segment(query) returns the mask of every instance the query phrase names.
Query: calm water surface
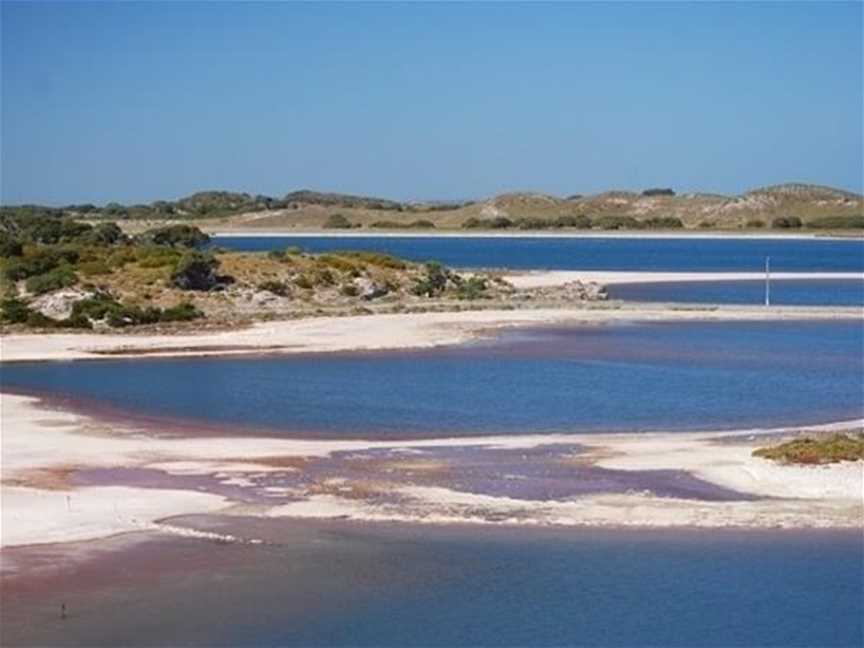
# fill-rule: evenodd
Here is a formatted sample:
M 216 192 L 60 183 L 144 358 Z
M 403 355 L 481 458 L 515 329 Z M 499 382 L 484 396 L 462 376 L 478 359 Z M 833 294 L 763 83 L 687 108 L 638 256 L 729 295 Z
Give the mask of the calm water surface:
M 529 530 L 321 524 L 240 518 L 199 518 L 177 523 L 266 540 L 262 545 L 205 545 L 195 540 L 162 538 L 78 567 L 57 566 L 34 588 L 5 586 L 2 613 L 5 645 L 152 646 L 156 645 L 229 646 L 856 646 L 862 645 L 862 543 L 858 533 L 776 531 L 750 532 L 678 530 L 673 531 Z M 67 602 L 69 619 L 56 618 L 59 600 Z
M 765 281 L 738 281 L 667 282 L 611 285 L 606 289 L 611 298 L 631 301 L 736 304 L 763 304 L 765 299 Z M 772 304 L 780 305 L 825 306 L 864 306 L 864 280 L 772 280 L 770 284 L 770 299 Z
M 295 245 L 311 252 L 353 249 L 380 251 L 416 261 L 436 260 L 454 267 L 479 267 L 524 269 L 694 271 L 761 271 L 768 255 L 774 271 L 864 271 L 864 240 L 849 240 L 657 238 L 643 239 L 608 238 L 474 237 L 249 237 L 216 237 L 213 244 L 230 249 L 253 251 L 280 249 Z
M 433 350 L 194 359 L 147 359 L 3 365 L 0 383 L 4 389 L 55 393 L 104 403 L 137 413 L 193 419 L 245 429 L 270 428 L 277 434 L 331 437 L 404 437 L 540 432 L 722 429 L 822 422 L 864 417 L 864 333 L 858 320 L 819 322 L 743 322 L 635 323 L 507 331 L 494 340 Z

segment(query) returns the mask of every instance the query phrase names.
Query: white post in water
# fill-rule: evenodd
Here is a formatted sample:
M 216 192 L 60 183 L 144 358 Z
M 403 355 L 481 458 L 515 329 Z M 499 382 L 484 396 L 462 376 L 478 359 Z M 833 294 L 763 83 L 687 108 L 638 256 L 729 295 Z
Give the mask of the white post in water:
M 770 306 L 770 257 L 766 257 L 765 262 L 765 305 L 766 307 Z

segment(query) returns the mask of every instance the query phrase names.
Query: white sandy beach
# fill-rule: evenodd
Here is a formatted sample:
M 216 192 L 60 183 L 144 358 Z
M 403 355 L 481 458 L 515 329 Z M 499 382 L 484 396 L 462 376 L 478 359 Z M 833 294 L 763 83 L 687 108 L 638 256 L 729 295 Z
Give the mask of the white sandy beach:
M 504 278 L 517 287 L 522 289 L 558 286 L 575 281 L 592 282 L 604 285 L 648 283 L 732 281 L 765 281 L 767 275 L 763 272 L 661 272 L 639 271 L 540 271 L 505 274 Z M 864 273 L 848 272 L 772 272 L 770 276 L 771 280 L 858 280 L 864 282 Z
M 770 307 L 748 306 L 626 306 L 608 305 L 602 302 L 569 309 L 485 310 L 439 313 L 381 314 L 345 317 L 325 317 L 256 323 L 246 328 L 222 331 L 168 335 L 105 333 L 12 334 L 0 337 L 0 362 L 90 359 L 110 357 L 132 357 L 145 353 L 149 356 L 189 356 L 222 355 L 262 352 L 275 353 L 318 352 L 432 347 L 459 343 L 497 328 L 549 324 L 595 324 L 625 321 L 653 321 L 817 319 L 862 318 L 862 309 L 854 307 L 833 307 L 827 308 L 782 306 Z
M 162 438 L 130 426 L 124 427 L 69 412 L 43 409 L 35 398 L 1 394 L 2 435 L 0 439 L 3 472 L 1 545 L 6 547 L 99 538 L 134 530 L 177 532 L 175 527 L 159 525 L 159 520 L 176 515 L 198 513 L 251 514 L 272 517 L 345 517 L 358 520 L 381 520 L 437 523 L 462 522 L 546 525 L 756 527 L 861 527 L 864 468 L 860 462 L 820 466 L 783 466 L 751 456 L 753 437 L 767 431 L 591 435 L 533 435 L 399 441 L 334 441 L 244 437 L 204 437 Z M 682 469 L 716 485 L 770 499 L 728 502 L 660 498 L 640 492 L 578 497 L 565 501 L 534 501 L 459 492 L 446 487 L 400 486 L 398 505 L 346 495 L 284 491 L 289 501 L 274 499 L 272 506 L 240 506 L 219 495 L 183 488 L 143 488 L 118 484 L 77 488 L 66 479 L 70 473 L 87 468 L 144 468 L 161 471 L 169 481 L 172 475 L 212 475 L 221 483 L 252 487 L 266 475 L 297 470 L 286 459 L 322 456 L 337 452 L 383 448 L 416 454 L 431 448 L 466 446 L 516 449 L 575 442 L 588 447 L 588 454 L 578 456 L 601 467 L 627 470 Z M 833 424 L 810 429 L 844 429 L 863 425 L 860 421 Z M 741 438 L 741 442 L 714 443 L 717 436 Z

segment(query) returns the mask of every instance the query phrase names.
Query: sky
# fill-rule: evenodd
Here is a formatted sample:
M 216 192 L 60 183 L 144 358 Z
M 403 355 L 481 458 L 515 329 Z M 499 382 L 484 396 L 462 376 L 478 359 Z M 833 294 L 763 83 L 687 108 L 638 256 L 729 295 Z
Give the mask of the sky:
M 0 201 L 5 204 L 133 203 L 176 198 L 201 190 L 224 189 L 279 196 L 299 188 L 373 195 L 405 200 L 482 198 L 506 191 L 527 190 L 563 195 L 660 186 L 685 191 L 739 193 L 758 186 L 798 180 L 862 191 L 862 3 L 801 2 L 747 3 L 216 3 L 19 3 L 3 1 L 0 74 Z

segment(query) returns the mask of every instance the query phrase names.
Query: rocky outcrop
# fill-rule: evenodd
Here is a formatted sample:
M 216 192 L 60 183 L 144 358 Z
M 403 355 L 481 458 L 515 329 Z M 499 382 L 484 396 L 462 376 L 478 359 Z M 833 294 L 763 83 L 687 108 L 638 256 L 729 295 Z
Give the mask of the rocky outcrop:
M 353 285 L 358 289 L 358 296 L 365 300 L 373 300 L 384 296 L 389 293 L 389 289 L 387 285 L 381 282 L 365 277 L 359 277 L 353 280 Z
M 30 305 L 32 309 L 37 311 L 43 315 L 52 319 L 61 320 L 68 318 L 71 314 L 75 303 L 91 297 L 95 294 L 78 288 L 67 288 L 47 294 L 41 296 L 32 301 Z

